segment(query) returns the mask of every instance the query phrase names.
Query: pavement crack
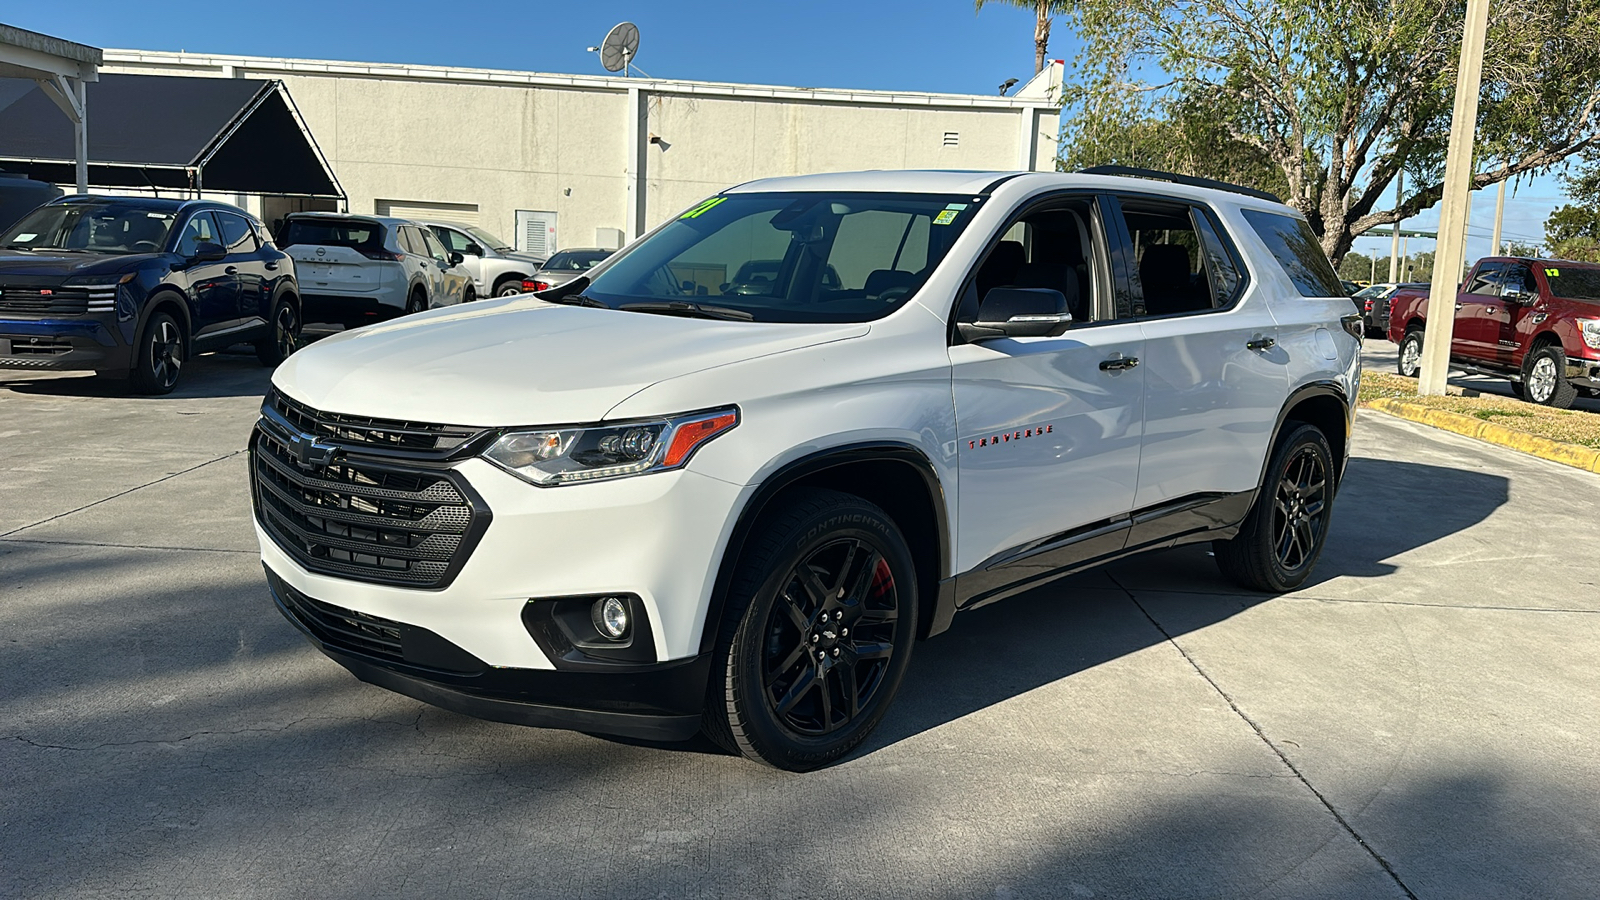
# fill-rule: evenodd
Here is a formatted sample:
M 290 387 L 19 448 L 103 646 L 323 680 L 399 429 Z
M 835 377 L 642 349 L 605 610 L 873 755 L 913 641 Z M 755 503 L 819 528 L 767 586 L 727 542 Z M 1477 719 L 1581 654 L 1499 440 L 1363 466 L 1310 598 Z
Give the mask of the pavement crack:
M 1293 775 L 1317 800 L 1342 828 L 1384 871 L 1409 900 L 1418 900 L 1417 895 L 1406 885 L 1392 865 L 1377 851 L 1309 780 L 1280 747 L 1265 735 L 1264 731 L 1184 648 L 1175 639 L 1135 596 L 1112 575 L 1107 573 L 1109 578 L 1126 596 L 1164 638 L 1227 704 L 1230 708 L 1278 758 Z
M 248 452 L 248 448 L 241 449 L 210 459 L 190 467 L 89 503 L 68 511 L 0 533 L 1 538 L 66 517 L 146 488 L 189 473 L 204 467 Z
M 212 548 L 179 546 L 160 546 L 118 543 L 17 538 L 0 536 L 0 543 L 28 544 L 109 548 L 187 552 L 211 552 L 256 555 L 259 551 L 255 549 Z

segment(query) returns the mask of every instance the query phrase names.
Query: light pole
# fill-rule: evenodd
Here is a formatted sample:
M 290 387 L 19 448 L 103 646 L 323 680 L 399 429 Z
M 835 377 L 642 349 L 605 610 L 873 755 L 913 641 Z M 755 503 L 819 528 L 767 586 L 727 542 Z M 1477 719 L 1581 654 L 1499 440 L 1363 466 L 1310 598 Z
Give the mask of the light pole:
M 1400 227 L 1403 221 L 1397 221 L 1392 226 L 1393 232 L 1391 246 L 1390 275 L 1389 279 L 1391 283 L 1399 283 Z M 1403 170 L 1399 170 L 1396 176 L 1396 208 L 1398 209 L 1403 201 Z
M 1427 327 L 1425 331 L 1418 387 L 1419 395 L 1444 395 L 1447 383 L 1450 348 L 1452 344 L 1457 281 L 1463 265 L 1467 209 L 1470 202 L 1476 124 L 1489 0 L 1469 0 L 1464 20 L 1463 36 L 1446 167 L 1439 233 L 1431 286 Z

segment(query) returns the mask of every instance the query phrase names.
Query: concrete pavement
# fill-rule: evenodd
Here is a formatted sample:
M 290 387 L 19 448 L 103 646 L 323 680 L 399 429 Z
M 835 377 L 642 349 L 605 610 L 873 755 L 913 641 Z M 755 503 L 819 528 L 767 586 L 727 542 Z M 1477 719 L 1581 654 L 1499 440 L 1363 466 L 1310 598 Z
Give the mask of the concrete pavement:
M 697 742 L 666 748 L 468 720 L 362 684 L 308 647 L 270 605 L 254 550 L 241 451 L 266 375 L 249 357 L 206 356 L 176 396 L 128 400 L 77 380 L 0 380 L 0 713 L 0 897 L 723 897 L 1587 897 L 1600 881 L 1600 578 L 1584 540 L 1600 516 L 1600 477 L 1365 412 L 1327 551 L 1311 584 L 1289 596 L 1242 595 L 1221 580 L 1203 547 L 1151 554 L 959 617 L 952 631 L 919 646 L 897 705 L 864 749 L 830 770 L 799 776 L 768 771 Z

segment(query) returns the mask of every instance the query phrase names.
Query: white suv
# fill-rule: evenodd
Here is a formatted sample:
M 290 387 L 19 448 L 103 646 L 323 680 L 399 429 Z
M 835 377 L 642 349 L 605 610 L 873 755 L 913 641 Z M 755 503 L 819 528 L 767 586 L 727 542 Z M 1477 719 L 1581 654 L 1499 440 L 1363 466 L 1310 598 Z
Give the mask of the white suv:
M 786 769 L 806 770 L 842 757 L 870 732 L 899 688 L 915 641 L 946 630 L 958 614 L 1132 552 L 1212 541 L 1221 570 L 1246 588 L 1282 592 L 1303 583 L 1319 558 L 1348 451 L 1361 325 L 1303 217 L 1268 195 L 1172 175 L 873 172 L 770 179 L 737 186 L 690 208 L 575 281 L 539 295 L 494 299 L 332 337 L 302 350 L 277 369 L 251 444 L 256 522 L 270 587 L 282 612 L 324 652 L 362 679 L 449 709 L 500 721 L 674 741 L 704 730 L 726 748 Z M 780 261 L 761 291 L 732 277 L 752 261 Z
M 476 292 L 461 253 L 448 250 L 430 229 L 418 223 L 390 217 L 300 211 L 286 216 L 277 236 L 278 245 L 295 260 L 309 321 L 341 322 L 354 326 L 476 299 Z

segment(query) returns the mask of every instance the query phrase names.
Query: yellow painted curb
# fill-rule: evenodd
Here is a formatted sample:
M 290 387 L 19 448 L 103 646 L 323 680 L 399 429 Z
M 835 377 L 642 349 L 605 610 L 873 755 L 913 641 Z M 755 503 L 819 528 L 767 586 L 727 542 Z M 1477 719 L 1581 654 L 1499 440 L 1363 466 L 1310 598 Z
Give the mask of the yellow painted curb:
M 1489 442 L 1544 459 L 1600 474 L 1600 451 L 1574 444 L 1551 440 L 1473 417 L 1388 398 L 1379 398 L 1362 402 L 1361 406 L 1444 430 Z

